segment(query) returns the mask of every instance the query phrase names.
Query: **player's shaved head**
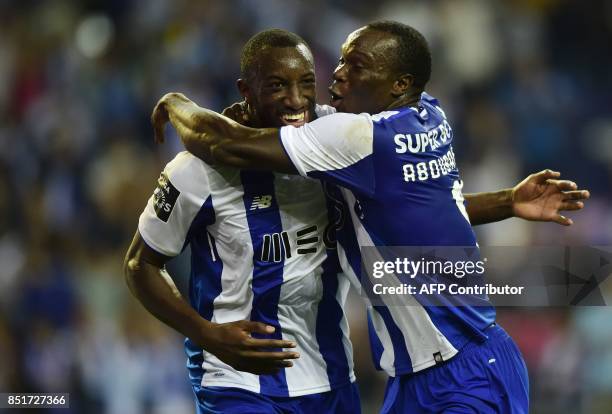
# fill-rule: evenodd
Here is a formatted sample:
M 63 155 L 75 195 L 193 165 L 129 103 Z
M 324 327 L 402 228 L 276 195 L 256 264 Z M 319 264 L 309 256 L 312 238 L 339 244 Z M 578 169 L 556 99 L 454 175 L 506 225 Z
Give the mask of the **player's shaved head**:
M 414 77 L 414 81 L 413 85 L 418 88 L 423 89 L 429 80 L 431 75 L 431 55 L 428 44 L 423 35 L 411 26 L 399 22 L 391 21 L 378 21 L 366 25 L 365 28 L 391 34 L 394 36 L 397 42 L 395 53 L 391 54 L 393 69 L 401 74 L 408 73 Z
M 418 100 L 431 76 L 431 56 L 427 42 L 417 30 L 402 23 L 390 21 L 377 21 L 360 28 L 349 34 L 341 49 L 341 57 L 333 75 L 333 82 L 329 89 L 331 94 L 330 104 L 339 111 L 358 113 L 365 112 L 374 114 L 384 110 L 402 106 L 413 106 Z
M 260 60 L 264 55 L 262 52 L 270 48 L 279 48 L 296 47 L 300 45 L 304 45 L 306 50 L 311 54 L 309 46 L 304 39 L 294 33 L 280 29 L 270 29 L 258 33 L 249 39 L 243 48 L 240 61 L 241 75 L 242 79 L 250 80 L 257 76 L 260 64 Z
M 248 106 L 248 115 L 252 126 L 269 127 L 277 127 L 285 125 L 299 126 L 315 118 L 315 105 L 316 101 L 314 59 L 311 50 L 301 37 L 285 30 L 271 29 L 256 34 L 244 46 L 241 58 L 241 77 L 237 82 L 238 88 Z

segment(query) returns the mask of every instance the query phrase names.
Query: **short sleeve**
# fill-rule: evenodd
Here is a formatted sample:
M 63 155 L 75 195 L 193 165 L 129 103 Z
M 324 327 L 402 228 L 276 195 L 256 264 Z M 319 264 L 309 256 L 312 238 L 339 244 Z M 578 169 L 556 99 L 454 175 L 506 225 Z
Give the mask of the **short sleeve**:
M 327 105 L 323 105 L 317 104 L 315 107 L 315 112 L 317 116 L 317 117 L 321 117 L 333 114 L 337 112 L 335 108 L 331 106 Z
M 147 245 L 161 254 L 172 257 L 178 255 L 185 246 L 190 228 L 196 217 L 209 221 L 213 216 L 210 200 L 210 191 L 204 162 L 187 152 L 181 152 L 167 165 L 159 177 L 157 185 L 144 210 L 139 219 L 138 230 Z
M 298 172 L 303 176 L 329 181 L 341 186 L 368 196 L 373 196 L 375 188 L 375 178 L 373 164 L 373 124 L 370 114 L 359 114 L 335 113 L 320 118 L 299 128 L 288 126 L 281 128 L 280 137 L 282 145 Z

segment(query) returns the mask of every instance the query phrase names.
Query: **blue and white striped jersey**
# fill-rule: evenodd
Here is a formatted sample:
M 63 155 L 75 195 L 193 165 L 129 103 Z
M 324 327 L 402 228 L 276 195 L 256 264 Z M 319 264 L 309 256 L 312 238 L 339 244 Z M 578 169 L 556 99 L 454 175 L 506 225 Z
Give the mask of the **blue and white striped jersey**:
M 159 180 L 159 184 L 139 220 L 139 232 L 150 247 L 167 256 L 177 256 L 188 243 L 192 253 L 192 265 L 189 290 L 191 304 L 205 318 L 217 323 L 245 320 L 260 321 L 276 327 L 276 332 L 266 337 L 296 341 L 300 356 L 291 368 L 283 369 L 279 374 L 258 376 L 236 370 L 186 340 L 190 378 L 195 385 L 236 387 L 271 396 L 297 396 L 328 391 L 355 381 L 348 324 L 343 309 L 350 283 L 346 277 L 337 277 L 340 269 L 336 250 L 326 248 L 325 234 L 330 231 L 327 201 L 320 181 L 292 175 L 245 171 L 208 165 L 189 153 L 181 152 L 167 165 Z M 327 109 L 318 107 L 319 116 Z
M 335 198 L 344 208 L 347 224 L 337 231 L 339 256 L 344 271 L 359 288 L 361 279 L 361 246 L 478 246 L 468 218 L 461 191 L 462 187 L 452 148 L 452 130 L 437 100 L 423 92 L 418 108 L 406 107 L 373 115 L 340 113 L 320 118 L 299 128 L 285 127 L 281 129 L 281 141 L 288 155 L 301 175 L 320 179 L 339 185 Z M 484 336 L 484 330 L 495 320 L 495 310 L 484 296 L 462 306 L 428 306 L 418 295 L 408 296 L 409 306 L 392 306 L 368 304 L 371 346 L 375 364 L 392 376 L 418 371 L 450 358 L 470 339 Z

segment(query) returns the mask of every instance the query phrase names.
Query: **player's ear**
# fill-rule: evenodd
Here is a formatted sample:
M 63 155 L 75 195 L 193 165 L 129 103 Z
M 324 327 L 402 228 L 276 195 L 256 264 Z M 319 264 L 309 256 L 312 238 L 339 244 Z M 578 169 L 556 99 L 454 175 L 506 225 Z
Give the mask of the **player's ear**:
M 406 93 L 413 87 L 414 83 L 414 76 L 408 73 L 400 75 L 393 84 L 392 89 L 392 95 L 396 97 L 402 96 Z
M 246 109 L 244 109 L 246 117 L 252 121 L 257 119 L 256 107 L 253 101 L 254 93 L 251 86 L 247 80 L 243 78 L 239 78 L 237 81 L 237 86 L 240 93 L 246 103 Z
M 251 94 L 252 95 L 250 87 L 245 79 L 241 78 L 238 78 L 236 82 L 237 87 L 241 96 L 243 97 L 246 102 L 250 102 L 252 98 Z

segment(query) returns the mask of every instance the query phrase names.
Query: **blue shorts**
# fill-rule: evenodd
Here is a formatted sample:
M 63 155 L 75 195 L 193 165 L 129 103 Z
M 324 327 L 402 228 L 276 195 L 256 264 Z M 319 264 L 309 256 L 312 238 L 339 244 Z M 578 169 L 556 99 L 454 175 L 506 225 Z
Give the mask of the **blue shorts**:
M 359 392 L 357 384 L 353 383 L 327 392 L 296 397 L 277 397 L 267 396 L 238 388 L 226 387 L 194 387 L 196 398 L 197 414 L 325 414 L 329 413 L 338 414 L 357 414 L 361 412 Z
M 389 378 L 381 413 L 450 414 L 486 414 L 490 413 L 501 414 L 527 414 L 529 403 L 529 386 L 527 370 L 521 354 L 511 337 L 498 325 L 494 325 L 486 330 L 489 339 L 483 342 L 471 342 L 464 346 L 456 356 L 438 366 L 432 367 L 418 373 Z

